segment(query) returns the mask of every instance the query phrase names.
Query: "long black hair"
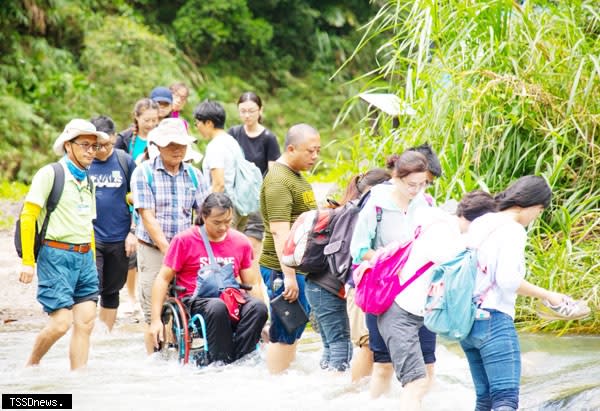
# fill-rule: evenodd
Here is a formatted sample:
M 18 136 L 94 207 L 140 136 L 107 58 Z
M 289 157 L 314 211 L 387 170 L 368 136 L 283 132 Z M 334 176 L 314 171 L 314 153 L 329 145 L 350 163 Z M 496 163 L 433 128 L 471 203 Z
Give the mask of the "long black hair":
M 496 195 L 495 198 L 499 212 L 515 206 L 524 208 L 533 206 L 540 205 L 545 209 L 549 207 L 552 195 L 551 189 L 547 182 L 542 177 L 533 175 L 528 175 L 520 178 L 514 182 L 506 189 L 502 192 Z
M 481 190 L 476 190 L 465 194 L 461 200 L 457 207 L 456 214 L 459 217 L 464 217 L 467 221 L 472 221 L 483 215 L 497 210 L 497 204 L 493 196 L 490 194 Z

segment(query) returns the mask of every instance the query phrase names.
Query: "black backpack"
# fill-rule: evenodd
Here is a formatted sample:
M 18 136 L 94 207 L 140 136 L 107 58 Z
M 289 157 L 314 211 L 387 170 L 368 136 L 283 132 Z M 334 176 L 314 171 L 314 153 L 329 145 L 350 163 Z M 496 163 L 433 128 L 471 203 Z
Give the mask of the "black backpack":
M 34 241 L 34 256 L 36 260 L 42 243 L 45 238 L 45 236 L 50 216 L 55 209 L 61 197 L 64 186 L 65 175 L 63 167 L 60 163 L 56 162 L 51 164 L 54 174 L 54 180 L 46 205 L 46 215 L 41 230 L 38 231 L 37 222 L 35 227 L 36 233 Z M 14 243 L 16 251 L 19 257 L 22 258 L 22 247 L 20 223 L 20 217 L 16 221 L 14 237 Z
M 130 176 L 131 178 L 128 162 L 128 157 L 127 153 L 123 150 L 116 148 L 115 147 L 115 151 L 117 158 L 118 162 L 125 175 L 127 186 L 127 192 L 131 191 L 130 182 Z
M 345 284 L 352 273 L 352 257 L 350 251 L 350 245 L 359 212 L 363 207 L 369 197 L 370 192 L 368 192 L 358 200 L 350 201 L 336 211 L 337 217 L 334 225 L 332 229 L 328 245 L 324 249 L 324 254 L 327 260 L 330 273 Z M 382 216 L 382 210 L 377 206 L 377 222 L 380 223 Z

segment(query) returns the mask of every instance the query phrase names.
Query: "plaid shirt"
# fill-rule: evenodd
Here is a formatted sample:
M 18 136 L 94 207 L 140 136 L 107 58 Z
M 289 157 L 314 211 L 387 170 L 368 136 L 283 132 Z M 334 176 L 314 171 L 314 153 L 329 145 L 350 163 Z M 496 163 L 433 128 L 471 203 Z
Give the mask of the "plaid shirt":
M 149 209 L 154 210 L 157 221 L 166 238 L 169 243 L 175 235 L 189 228 L 192 224 L 192 208 L 198 212 L 201 204 L 209 192 L 207 183 L 199 170 L 191 165 L 185 166 L 182 162 L 178 173 L 173 176 L 167 172 L 159 154 L 154 160 L 146 161 L 134 170 L 131 180 L 131 184 L 135 209 Z M 154 244 L 143 224 L 139 218 L 135 234 L 140 240 Z M 153 179 L 151 188 L 149 184 L 144 171 L 145 163 L 151 166 Z M 194 188 L 194 183 L 188 174 L 188 170 L 195 173 L 198 181 L 198 189 Z

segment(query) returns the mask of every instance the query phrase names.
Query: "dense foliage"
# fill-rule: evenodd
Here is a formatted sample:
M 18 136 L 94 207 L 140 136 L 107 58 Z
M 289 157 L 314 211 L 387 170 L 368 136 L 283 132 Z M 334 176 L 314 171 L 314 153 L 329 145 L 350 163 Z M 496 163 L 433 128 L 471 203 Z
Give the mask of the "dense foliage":
M 365 91 L 388 91 L 399 96 L 417 112 L 412 116 L 400 116 L 398 128 L 390 130 L 390 119 L 379 118 L 375 128 L 366 128 L 345 143 L 353 149 L 338 161 L 341 167 L 351 170 L 381 165 L 382 156 L 428 140 L 440 154 L 444 175 L 436 184 L 436 198 L 441 201 L 479 187 L 497 193 L 515 179 L 525 174 L 540 174 L 546 177 L 554 191 L 553 205 L 532 232 L 528 256 L 531 282 L 588 299 L 593 307 L 598 308 L 598 285 L 600 278 L 600 188 L 598 131 L 600 126 L 600 14 L 595 0 L 561 2 L 547 1 L 526 2 L 524 8 L 511 0 L 490 0 L 482 2 L 417 0 L 413 1 L 387 1 L 364 29 L 364 36 L 356 51 L 357 55 L 373 39 L 386 39 L 378 51 L 375 66 L 354 80 Z M 522 300 L 518 319 L 528 325 L 534 311 L 530 300 Z M 575 325 L 580 332 L 599 328 L 600 315 Z M 342 122 L 356 114 L 355 99 L 351 99 L 337 121 Z M 549 328 L 564 330 L 576 324 L 552 323 Z
M 544 174 L 555 192 L 552 206 L 531 230 L 528 256 L 530 281 L 588 299 L 595 310 L 600 306 L 598 293 L 600 250 L 600 150 L 597 140 L 600 121 L 600 17 L 597 0 L 515 2 L 511 0 L 373 0 L 224 0 L 4 0 L 0 9 L 0 124 L 0 179 L 29 181 L 35 169 L 54 158 L 49 148 L 68 119 L 76 116 L 87 118 L 99 113 L 112 115 L 121 129 L 129 124 L 134 101 L 147 95 L 152 87 L 182 80 L 193 89 L 184 114 L 189 118 L 193 105 L 207 97 L 224 102 L 230 126 L 238 121 L 236 102 L 241 91 L 256 90 L 265 101 L 265 124 L 281 138 L 290 124 L 303 121 L 318 127 L 326 145 L 317 170 L 324 179 L 340 181 L 359 170 L 382 165 L 386 155 L 429 140 L 441 157 L 444 175 L 435 185 L 435 197 L 441 202 L 480 187 L 496 193 L 522 174 Z M 390 118 L 368 109 L 356 96 L 365 91 L 394 93 L 415 110 L 415 115 L 400 115 L 398 127 L 392 128 Z M 600 315 L 579 323 L 543 323 L 536 319 L 530 299 L 519 301 L 518 320 L 527 329 L 592 332 L 600 330 Z
M 241 91 L 256 90 L 265 100 L 265 123 L 281 137 L 291 123 L 303 121 L 316 125 L 327 140 L 339 108 L 347 96 L 348 89 L 340 92 L 341 80 L 329 81 L 330 75 L 352 49 L 358 39 L 355 29 L 374 14 L 375 7 L 364 1 L 244 0 L 221 1 L 97 0 L 4 0 L 0 9 L 0 105 L 3 115 L 0 121 L 4 137 L 0 142 L 0 178 L 29 181 L 33 171 L 53 157 L 48 148 L 67 121 L 76 116 L 86 118 L 99 113 L 111 115 L 121 129 L 129 125 L 134 101 L 148 95 L 153 87 L 183 81 L 193 89 L 185 114 L 189 117 L 194 104 L 207 97 L 218 99 L 225 104 L 229 117 L 228 126 L 239 121 L 235 104 Z

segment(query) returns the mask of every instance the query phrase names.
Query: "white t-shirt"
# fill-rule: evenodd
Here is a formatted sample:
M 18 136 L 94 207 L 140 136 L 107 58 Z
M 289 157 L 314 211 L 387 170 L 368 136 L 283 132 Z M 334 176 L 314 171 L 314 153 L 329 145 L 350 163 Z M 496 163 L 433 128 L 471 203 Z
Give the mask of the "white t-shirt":
M 467 235 L 467 245 L 478 249 L 478 269 L 474 296 L 478 296 L 488 290 L 483 299 L 481 307 L 495 309 L 507 314 L 514 318 L 515 313 L 516 291 L 525 275 L 526 268 L 525 261 L 526 231 L 524 227 L 509 216 L 503 213 L 490 213 L 477 218 L 471 223 Z
M 226 194 L 232 193 L 235 179 L 236 161 L 243 154 L 239 145 L 233 137 L 223 132 L 216 135 L 207 145 L 203 162 L 202 167 L 203 172 L 212 184 L 212 178 L 210 170 L 215 169 L 224 169 L 224 185 Z
M 438 208 L 432 207 L 424 207 L 418 209 L 415 214 L 415 226 L 421 226 L 421 233 L 414 243 L 409 257 L 400 275 L 400 283 L 403 284 L 408 280 L 422 267 L 429 261 L 438 264 L 448 261 L 465 248 L 464 238 L 460 231 L 457 217 L 451 215 Z M 432 266 L 394 299 L 396 304 L 413 315 L 424 316 L 426 299 L 431 280 Z

